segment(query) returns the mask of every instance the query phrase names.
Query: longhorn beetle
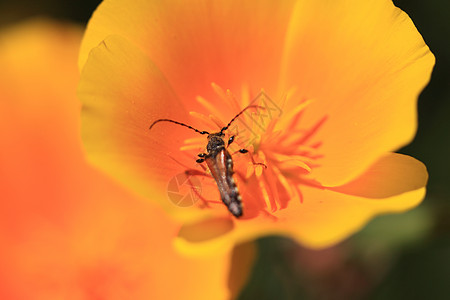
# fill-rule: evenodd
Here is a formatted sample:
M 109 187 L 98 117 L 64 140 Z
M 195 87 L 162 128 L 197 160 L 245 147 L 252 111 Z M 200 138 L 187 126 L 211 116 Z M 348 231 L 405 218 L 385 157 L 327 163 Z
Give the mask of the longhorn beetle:
M 169 119 L 159 119 L 153 122 L 149 128 L 150 130 L 157 122 L 169 122 L 186 127 L 193 130 L 198 133 L 203 135 L 207 134 L 207 138 L 208 142 L 206 148 L 208 153 L 202 153 L 198 154 L 199 159 L 196 160 L 197 163 L 207 162 L 206 163 L 212 175 L 215 180 L 220 193 L 221 199 L 231 213 L 237 218 L 243 215 L 241 197 L 233 176 L 234 173 L 232 156 L 225 147 L 224 133 L 237 118 L 249 108 L 260 107 L 256 105 L 249 105 L 231 119 L 229 123 L 218 132 L 210 133 L 207 131 L 201 131 L 193 127 L 186 124 Z M 234 141 L 235 136 L 231 136 L 228 140 L 227 147 Z M 240 149 L 239 153 L 246 153 L 249 151 L 245 149 Z

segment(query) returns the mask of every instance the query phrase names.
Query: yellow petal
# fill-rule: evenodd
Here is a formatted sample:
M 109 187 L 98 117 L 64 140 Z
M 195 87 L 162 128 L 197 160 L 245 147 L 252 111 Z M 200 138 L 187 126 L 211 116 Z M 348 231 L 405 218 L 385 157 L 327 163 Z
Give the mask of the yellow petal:
M 179 157 L 179 149 L 184 138 L 189 134 L 193 135 L 188 129 L 168 123 L 159 123 L 149 131 L 149 127 L 156 119 L 167 118 L 189 123 L 187 114 L 165 78 L 154 64 L 136 47 L 120 36 L 110 36 L 91 52 L 90 56 L 82 72 L 77 94 L 83 103 L 82 120 L 82 136 L 89 160 L 125 185 L 169 209 L 178 209 L 167 198 L 167 186 L 170 179 L 187 169 L 181 164 L 177 164 L 174 159 L 192 165 L 196 158 Z
M 289 233 L 300 242 L 310 247 L 317 248 L 326 247 L 341 241 L 359 230 L 370 220 L 375 216 L 382 213 L 402 212 L 417 206 L 425 196 L 425 186 L 427 182 L 427 173 L 423 164 L 412 158 L 401 155 L 393 154 L 380 159 L 358 178 L 344 187 L 341 191 L 325 190 L 303 187 L 302 190 L 305 200 L 303 204 L 293 203 L 293 207 L 279 214 L 290 220 L 298 219 L 290 224 L 297 227 Z M 298 214 L 294 213 L 297 209 Z
M 382 157 L 374 164 L 367 169 L 363 176 L 361 176 L 350 182 L 344 185 L 330 189 L 338 192 L 346 194 L 369 198 L 373 198 L 377 199 L 391 197 L 406 192 L 422 188 L 426 185 L 428 178 L 428 174 L 425 165 L 412 157 L 405 155 L 395 153 L 391 153 Z
M 283 65 L 281 84 L 285 89 L 296 88 L 296 93 L 287 105 L 286 112 L 296 106 L 299 99 L 315 99 L 305 111 L 302 121 L 306 124 L 313 124 L 325 116 L 328 118 L 313 138 L 323 143 L 320 150 L 324 156 L 318 162 L 320 166 L 312 170 L 312 177 L 327 186 L 337 186 L 349 181 L 362 172 L 379 157 L 387 152 L 395 150 L 411 141 L 415 133 L 417 125 L 416 106 L 417 97 L 428 81 L 434 62 L 434 58 L 410 19 L 404 12 L 394 6 L 390 0 L 368 1 L 349 0 L 327 1 L 311 1 L 301 0 L 296 4 L 289 27 Z

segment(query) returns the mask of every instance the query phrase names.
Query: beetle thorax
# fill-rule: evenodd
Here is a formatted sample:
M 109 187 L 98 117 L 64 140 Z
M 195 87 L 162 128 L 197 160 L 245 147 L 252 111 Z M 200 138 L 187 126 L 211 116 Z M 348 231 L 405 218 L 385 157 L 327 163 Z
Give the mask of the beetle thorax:
M 224 134 L 219 132 L 217 133 L 213 133 L 208 135 L 208 139 L 207 150 L 208 154 L 215 156 L 216 153 L 225 147 L 225 143 L 222 137 L 224 136 Z

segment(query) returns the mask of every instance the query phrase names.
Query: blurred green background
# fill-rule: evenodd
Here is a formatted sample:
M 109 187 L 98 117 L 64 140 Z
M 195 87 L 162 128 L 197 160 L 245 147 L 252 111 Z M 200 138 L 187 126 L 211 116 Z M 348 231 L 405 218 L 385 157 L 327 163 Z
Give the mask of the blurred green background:
M 414 142 L 399 151 L 414 156 L 426 164 L 430 174 L 427 197 L 418 208 L 403 214 L 382 216 L 375 219 L 362 231 L 337 246 L 321 251 L 308 250 L 285 238 L 273 237 L 258 240 L 259 254 L 250 280 L 239 299 L 450 299 L 450 119 L 450 0 L 397 0 L 393 2 L 408 13 L 436 57 L 436 64 L 430 83 L 419 98 L 419 129 Z M 85 24 L 100 0 L 20 0 L 10 1 L 0 0 L 0 26 L 3 27 L 31 17 L 42 16 Z

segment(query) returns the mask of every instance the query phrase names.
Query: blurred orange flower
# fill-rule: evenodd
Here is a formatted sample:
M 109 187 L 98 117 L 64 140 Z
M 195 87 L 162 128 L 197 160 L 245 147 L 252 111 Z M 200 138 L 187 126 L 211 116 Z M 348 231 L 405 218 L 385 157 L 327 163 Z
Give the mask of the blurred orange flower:
M 232 267 L 241 274 L 228 280 L 230 268 L 230 253 L 222 252 L 214 255 L 188 258 L 177 253 L 173 246 L 173 239 L 179 231 L 179 224 L 169 219 L 161 209 L 128 193 L 90 167 L 84 160 L 79 137 L 79 117 L 80 105 L 75 96 L 78 74 L 76 60 L 82 33 L 80 28 L 46 21 L 31 21 L 1 32 L 0 77 L 0 187 L 1 193 L 0 228 L 0 299 L 229 299 L 230 291 L 236 293 L 248 273 L 248 263 Z M 244 255 L 250 264 L 252 255 L 245 247 L 234 253 L 239 257 Z
M 84 103 L 83 120 L 83 140 L 91 161 L 133 190 L 162 205 L 168 213 L 184 223 L 177 239 L 177 246 L 187 252 L 227 249 L 236 243 L 269 234 L 285 234 L 310 247 L 325 247 L 338 242 L 359 229 L 377 214 L 403 211 L 418 205 L 424 196 L 427 174 L 425 166 L 413 158 L 391 152 L 412 141 L 417 127 L 416 104 L 418 95 L 429 80 L 434 58 L 410 19 L 389 0 L 367 1 L 348 0 L 330 1 L 182 1 L 139 1 L 105 0 L 90 20 L 81 48 L 79 66 L 82 72 L 78 95 Z M 209 132 L 216 132 L 250 103 L 266 107 L 253 113 L 246 113 L 236 121 L 236 128 L 227 134 L 237 134 L 236 149 L 247 146 L 252 154 L 234 155 L 236 176 L 243 200 L 244 216 L 238 219 L 232 217 L 224 205 L 198 201 L 190 207 L 178 207 L 167 200 L 166 189 L 171 179 L 188 168 L 202 170 L 195 162 L 197 153 L 205 151 L 206 138 L 183 127 L 167 123 L 148 130 L 150 124 L 158 118 L 169 118 Z M 203 179 L 201 196 L 207 200 L 220 200 L 213 180 Z M 254 165 L 252 161 L 265 163 L 267 169 Z

